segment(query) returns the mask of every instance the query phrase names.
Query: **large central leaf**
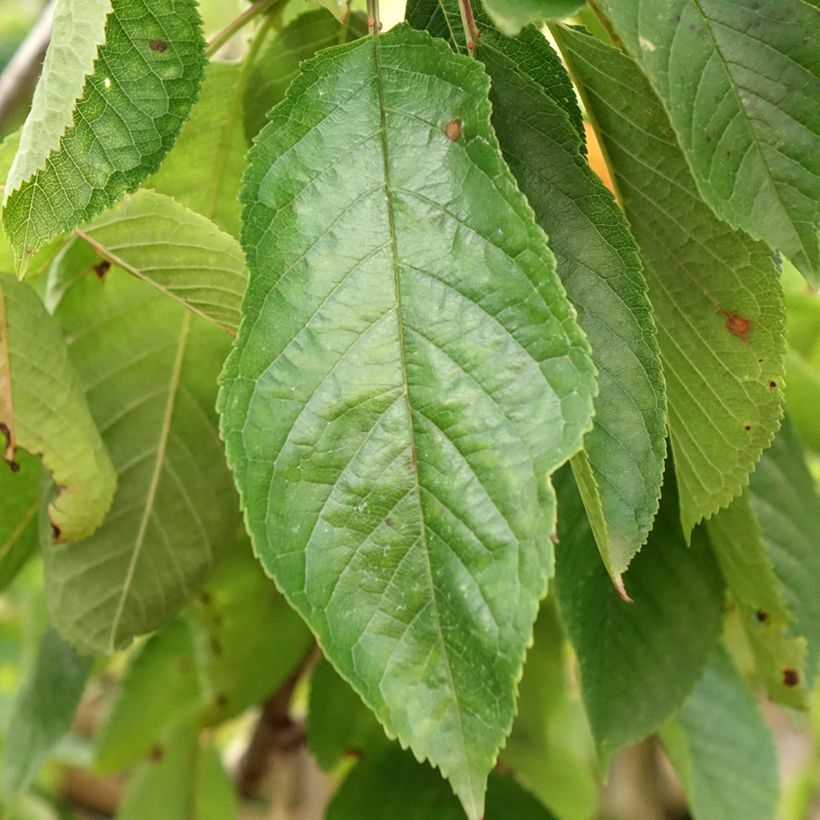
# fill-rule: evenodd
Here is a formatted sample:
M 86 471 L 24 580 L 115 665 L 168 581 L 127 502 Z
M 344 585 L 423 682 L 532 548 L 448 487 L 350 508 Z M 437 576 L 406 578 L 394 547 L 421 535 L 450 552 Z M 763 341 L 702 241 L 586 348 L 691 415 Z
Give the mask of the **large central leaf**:
M 454 54 L 441 42 L 401 26 L 389 34 L 329 50 L 308 63 L 257 139 L 246 178 L 243 240 L 251 274 L 239 336 L 225 369 L 220 405 L 224 435 L 256 550 L 289 599 L 312 626 L 328 656 L 393 734 L 443 770 L 472 817 L 480 817 L 485 779 L 513 719 L 515 686 L 552 562 L 550 540 L 556 502 L 547 476 L 578 449 L 590 422 L 595 377 L 586 342 L 563 290 L 543 234 L 502 159 L 490 123 L 487 77 L 478 63 Z

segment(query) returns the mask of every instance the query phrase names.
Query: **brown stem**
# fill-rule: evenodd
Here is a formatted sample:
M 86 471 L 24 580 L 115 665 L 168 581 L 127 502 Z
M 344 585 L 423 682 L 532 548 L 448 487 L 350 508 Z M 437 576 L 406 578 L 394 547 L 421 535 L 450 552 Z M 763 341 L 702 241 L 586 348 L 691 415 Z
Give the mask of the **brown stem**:
M 378 35 L 382 28 L 382 24 L 380 18 L 379 4 L 378 0 L 367 0 L 368 26 L 369 33 L 373 35 Z
M 589 5 L 593 12 L 597 17 L 606 31 L 615 46 L 621 50 L 623 50 L 623 43 L 613 29 L 611 24 L 604 14 L 600 10 L 594 0 L 589 0 Z
M 476 24 L 475 19 L 470 0 L 459 0 L 459 7 L 467 45 L 468 53 L 472 56 L 475 52 L 480 36 L 480 32 Z

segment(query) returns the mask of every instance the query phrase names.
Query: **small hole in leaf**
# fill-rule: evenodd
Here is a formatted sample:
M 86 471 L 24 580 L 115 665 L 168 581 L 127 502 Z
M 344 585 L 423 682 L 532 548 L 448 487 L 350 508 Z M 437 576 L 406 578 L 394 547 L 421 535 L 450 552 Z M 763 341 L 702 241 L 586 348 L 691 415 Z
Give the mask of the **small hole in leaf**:
M 790 688 L 798 685 L 801 680 L 797 671 L 791 668 L 783 669 L 783 685 Z

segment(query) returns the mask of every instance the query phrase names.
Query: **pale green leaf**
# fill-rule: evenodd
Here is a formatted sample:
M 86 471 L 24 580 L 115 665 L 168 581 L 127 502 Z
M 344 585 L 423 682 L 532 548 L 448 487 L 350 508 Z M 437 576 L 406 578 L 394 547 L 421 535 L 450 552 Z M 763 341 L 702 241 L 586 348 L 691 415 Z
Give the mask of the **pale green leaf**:
M 238 808 L 234 787 L 220 760 L 218 752 L 214 747 L 200 742 L 196 726 L 192 721 L 182 719 L 168 735 L 154 759 L 143 764 L 130 781 L 117 814 L 117 820 L 145 820 L 150 817 L 165 820 L 236 820 Z
M 36 459 L 23 452 L 17 454 L 18 472 L 0 468 L 0 591 L 6 588 L 36 549 L 38 538 L 38 492 L 41 472 Z
M 92 651 L 110 652 L 165 622 L 198 590 L 209 575 L 220 554 L 233 543 L 237 520 L 235 495 L 216 427 L 214 407 L 217 375 L 228 346 L 228 336 L 153 289 L 113 268 L 103 280 L 88 272 L 65 293 L 55 312 L 69 341 L 69 352 L 120 479 L 111 511 L 94 537 L 68 546 L 43 544 L 47 600 L 55 623 L 69 640 Z
M 483 34 L 475 52 L 491 76 L 492 121 L 505 158 L 546 233 L 558 264 L 558 270 L 591 344 L 600 379 L 593 430 L 585 437 L 584 450 L 573 459 L 573 467 L 605 564 L 617 580 L 646 539 L 658 504 L 666 448 L 665 391 L 656 334 L 638 252 L 623 214 L 585 161 L 579 114 L 572 86 L 557 56 L 541 33 L 530 27 L 513 40 L 499 33 L 482 14 L 476 20 Z M 459 30 L 458 0 L 413 0 L 408 9 L 408 21 L 440 37 Z M 457 32 L 451 42 L 458 47 Z
M 242 68 L 241 64 L 211 63 L 206 68 L 199 97 L 182 129 L 174 146 L 161 165 L 160 170 L 146 182 L 146 186 L 168 195 L 213 221 L 222 229 L 235 236 L 239 235 L 241 207 L 239 201 L 241 178 L 246 166 L 245 157 L 247 146 L 242 127 Z
M 76 232 L 82 239 L 88 242 L 100 258 L 127 271 L 233 336 L 239 324 L 241 300 L 247 283 L 247 275 L 242 250 L 237 241 L 203 216 L 192 211 L 167 196 L 150 191 L 140 191 L 127 197 L 119 204 Z
M 501 756 L 502 763 L 510 768 L 520 782 L 560 817 L 589 820 L 594 817 L 599 798 L 599 783 L 593 742 L 582 704 L 570 681 L 567 648 L 553 602 L 549 598 L 542 606 L 534 631 L 534 644 L 529 650 L 519 690 L 516 721 Z
M 720 634 L 723 612 L 723 589 L 719 569 L 699 530 L 687 548 L 678 520 L 672 476 L 667 472 L 664 497 L 648 542 L 632 563 L 624 579 L 635 602 L 629 603 L 619 598 L 596 554 L 595 544 L 576 489 L 567 474 L 561 477 L 559 500 L 559 544 L 556 557 L 556 590 L 561 616 L 578 657 L 582 692 L 588 718 L 603 764 L 617 748 L 639 741 L 677 709 L 695 685 Z
M 14 246 L 18 270 L 25 272 L 32 254 L 49 240 L 85 222 L 141 183 L 158 165 L 173 143 L 197 95 L 204 62 L 204 46 L 195 0 L 111 0 L 112 11 L 105 20 L 105 42 L 98 50 L 92 73 L 87 76 L 80 99 L 60 96 L 60 106 L 69 105 L 70 124 L 55 135 L 56 125 L 66 119 L 65 113 L 46 128 L 25 125 L 18 156 L 36 157 L 36 161 L 22 160 L 19 168 L 13 168 L 5 191 L 3 222 Z M 51 50 L 72 48 L 55 40 Z M 73 8 L 84 4 L 74 0 L 62 5 Z M 51 64 L 52 73 L 61 70 L 59 64 Z
M 684 534 L 688 537 L 696 523 L 718 511 L 741 493 L 762 450 L 770 444 L 782 417 L 784 354 L 784 307 L 777 273 L 767 248 L 721 223 L 701 200 L 663 109 L 634 62 L 615 49 L 577 31 L 558 27 L 554 33 L 585 96 L 587 107 L 610 162 L 613 178 L 643 258 L 668 390 L 668 424 L 677 477 Z
M 754 3 L 725 0 L 603 0 L 602 5 L 621 39 L 649 78 L 665 107 L 703 197 L 724 220 L 785 253 L 810 280 L 820 282 L 820 51 L 820 11 L 802 0 L 758 0 Z
M 509 36 L 514 36 L 526 26 L 530 24 L 540 24 L 548 20 L 560 19 L 572 15 L 585 4 L 581 0 L 483 0 L 483 4 L 499 29 Z M 482 27 L 481 34 L 485 33 Z
M 244 244 L 251 275 L 239 337 L 223 373 L 222 428 L 256 550 L 264 565 L 316 633 L 327 656 L 391 731 L 449 778 L 471 817 L 480 816 L 485 780 L 513 719 L 515 686 L 550 569 L 554 498 L 548 476 L 577 450 L 590 424 L 595 371 L 542 233 L 502 159 L 489 122 L 488 81 L 478 62 L 454 55 L 444 43 L 403 27 L 322 53 L 307 64 L 255 143 L 246 179 Z
M 317 9 L 300 15 L 279 32 L 264 47 L 256 59 L 244 91 L 244 126 L 248 140 L 252 140 L 265 124 L 267 114 L 273 106 L 282 100 L 290 84 L 298 74 L 300 63 L 309 58 L 321 49 L 354 40 L 368 33 L 366 16 L 359 12 L 352 12 L 343 24 L 325 9 Z
M 95 531 L 110 508 L 116 485 L 116 476 L 104 444 L 87 405 L 80 380 L 70 363 L 59 325 L 49 316 L 35 291 L 9 274 L 0 274 L 0 431 L 5 437 L 4 459 L 14 471 L 20 468 L 14 458 L 18 447 L 40 457 L 59 489 L 50 503 L 48 513 L 55 541 L 66 543 L 87 537 Z
M 393 746 L 380 755 L 369 758 L 355 768 L 345 780 L 328 807 L 326 820 L 393 820 L 463 820 L 464 814 L 445 783 L 430 767 L 419 764 L 406 752 Z M 489 779 L 486 811 L 482 820 L 553 820 L 552 815 L 529 794 L 510 778 L 492 774 Z
M 36 656 L 18 692 L 12 711 L 12 719 L 5 733 L 0 780 L 4 796 L 9 799 L 25 791 L 55 746 L 69 730 L 91 668 L 92 658 L 79 655 L 74 649 L 63 641 L 53 629 L 49 628 L 43 636 Z
M 684 787 L 692 816 L 700 820 L 774 820 L 778 800 L 778 762 L 771 734 L 748 687 L 721 648 L 713 654 L 699 682 L 675 715 L 660 728 L 660 736 Z

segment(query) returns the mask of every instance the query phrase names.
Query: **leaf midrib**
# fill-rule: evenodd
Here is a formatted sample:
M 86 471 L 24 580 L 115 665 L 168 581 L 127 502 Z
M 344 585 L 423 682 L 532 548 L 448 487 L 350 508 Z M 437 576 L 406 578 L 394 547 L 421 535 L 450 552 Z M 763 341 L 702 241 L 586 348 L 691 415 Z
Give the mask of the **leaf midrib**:
M 191 314 L 186 311 L 183 315 L 179 339 L 172 367 L 167 399 L 158 444 L 157 455 L 148 490 L 144 509 L 140 522 L 122 589 L 109 633 L 109 648 L 112 652 L 116 647 L 116 639 L 127 599 L 131 591 L 137 566 L 141 555 L 149 520 L 153 512 L 155 500 L 166 452 L 181 376 L 182 366 L 192 319 Z
M 14 416 L 14 408 L 12 396 L 10 359 L 10 345 L 7 310 L 4 289 L 0 284 L 0 393 L 2 393 L 2 403 L 0 407 L 6 417 L 5 421 L 7 432 L 7 445 L 0 441 L 0 445 L 3 449 L 3 456 L 7 461 L 14 458 L 15 449 Z
M 394 206 L 390 178 L 390 161 L 387 136 L 386 107 L 383 84 L 379 33 L 371 34 L 374 53 L 374 70 L 379 107 L 380 126 L 379 131 L 382 147 L 384 186 L 396 300 L 395 308 L 403 385 L 403 391 L 411 450 L 411 459 L 421 531 L 421 539 L 438 638 L 458 721 L 462 755 L 470 785 L 469 793 L 463 797 L 470 803 L 470 816 L 478 816 L 473 787 L 462 715 L 450 660 L 444 638 L 432 568 L 422 500 L 420 479 L 418 467 L 416 437 L 412 416 L 413 412 L 410 401 L 405 336 L 401 313 L 400 264 L 397 245 Z

